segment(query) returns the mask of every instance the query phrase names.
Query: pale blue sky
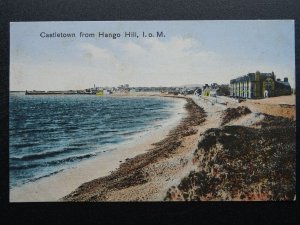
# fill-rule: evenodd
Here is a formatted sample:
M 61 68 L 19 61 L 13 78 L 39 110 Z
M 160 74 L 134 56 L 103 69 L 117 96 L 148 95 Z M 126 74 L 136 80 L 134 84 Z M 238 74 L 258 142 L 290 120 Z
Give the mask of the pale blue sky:
M 295 65 L 294 20 L 279 20 L 267 21 L 263 20 L 243 21 L 219 21 L 149 21 L 115 22 L 15 22 L 10 24 L 10 90 L 54 90 L 81 89 L 93 86 L 94 82 L 98 86 L 115 86 L 126 83 L 132 86 L 174 86 L 187 84 L 222 83 L 229 83 L 230 79 L 258 70 L 262 72 L 269 72 L 274 71 L 278 78 L 288 77 L 292 88 L 295 84 Z M 94 32 L 121 33 L 129 31 L 138 32 L 139 38 L 122 38 L 117 39 L 91 38 L 79 38 L 79 32 Z M 40 38 L 40 32 L 51 33 L 55 32 L 76 33 L 77 38 Z M 161 31 L 165 33 L 166 38 L 141 38 L 142 31 L 147 33 Z

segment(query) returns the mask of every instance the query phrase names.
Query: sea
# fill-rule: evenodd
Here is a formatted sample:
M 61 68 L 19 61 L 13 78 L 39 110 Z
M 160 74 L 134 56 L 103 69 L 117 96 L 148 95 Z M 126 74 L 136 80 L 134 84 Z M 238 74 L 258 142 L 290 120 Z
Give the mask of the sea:
M 33 182 L 45 177 L 48 177 L 67 169 L 77 166 L 80 162 L 96 157 L 101 157 L 102 154 L 108 154 L 112 151 L 118 151 L 122 145 L 135 141 L 142 136 L 146 135 L 150 132 L 163 126 L 171 118 L 175 116 L 179 106 L 178 101 L 172 98 L 154 97 L 128 97 L 106 96 L 82 95 L 27 95 L 23 92 L 11 92 L 9 102 L 9 172 L 10 188 L 21 186 L 29 182 Z

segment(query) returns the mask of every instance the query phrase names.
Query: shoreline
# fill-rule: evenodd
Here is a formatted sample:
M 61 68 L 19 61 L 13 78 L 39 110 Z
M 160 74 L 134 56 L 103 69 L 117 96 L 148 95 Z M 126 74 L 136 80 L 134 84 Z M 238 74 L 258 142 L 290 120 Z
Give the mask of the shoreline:
M 27 183 L 21 186 L 12 188 L 10 190 L 10 202 L 31 202 L 52 201 L 56 201 L 75 190 L 79 186 L 84 183 L 100 177 L 106 176 L 119 167 L 121 162 L 125 162 L 126 159 L 131 158 L 144 153 L 158 140 L 162 140 L 172 129 L 174 129 L 186 115 L 186 112 L 184 108 L 185 100 L 174 97 L 175 105 L 176 109 L 173 115 L 165 121 L 162 126 L 143 133 L 133 141 L 129 142 L 114 150 L 106 152 L 96 157 L 81 162 L 74 167 L 62 171 L 51 176 L 42 178 L 36 181 Z M 162 97 L 164 96 L 155 95 L 155 97 Z
M 169 133 L 163 140 L 155 142 L 152 148 L 148 149 L 145 153 L 139 155 L 121 164 L 119 168 L 109 175 L 104 177 L 100 177 L 89 182 L 83 184 L 70 194 L 61 199 L 63 201 L 159 201 L 163 199 L 169 187 L 180 182 L 181 180 L 193 167 L 191 160 L 193 153 L 197 146 L 199 135 L 201 131 L 201 125 L 205 120 L 205 113 L 190 97 L 178 97 L 183 98 L 187 101 L 185 108 L 189 114 L 173 129 Z

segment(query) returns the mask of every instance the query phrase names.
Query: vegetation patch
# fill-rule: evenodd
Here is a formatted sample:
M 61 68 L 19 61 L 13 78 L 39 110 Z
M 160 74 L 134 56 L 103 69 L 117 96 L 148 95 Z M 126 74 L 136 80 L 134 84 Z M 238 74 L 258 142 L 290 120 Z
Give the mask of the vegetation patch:
M 240 106 L 236 108 L 227 108 L 224 113 L 221 124 L 222 126 L 233 120 L 238 118 L 244 115 L 251 113 L 251 111 L 248 107 Z
M 226 126 L 219 129 L 211 129 L 207 131 L 203 139 L 199 144 L 194 156 L 194 161 L 197 165 L 197 170 L 192 172 L 180 182 L 176 189 L 172 188 L 167 193 L 165 200 L 186 200 L 190 201 L 209 200 L 294 200 L 296 193 L 295 187 L 296 185 L 296 154 L 295 131 L 295 122 L 289 119 L 265 115 L 265 119 L 260 123 L 261 127 L 260 129 L 238 126 Z M 173 194 L 175 189 L 178 194 Z

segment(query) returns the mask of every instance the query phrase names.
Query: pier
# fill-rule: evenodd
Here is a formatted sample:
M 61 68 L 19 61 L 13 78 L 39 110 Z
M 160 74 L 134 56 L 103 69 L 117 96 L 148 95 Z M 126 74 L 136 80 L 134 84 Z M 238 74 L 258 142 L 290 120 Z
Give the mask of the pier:
M 96 92 L 77 91 L 34 91 L 36 90 L 32 91 L 27 91 L 26 89 L 25 94 L 26 95 L 73 95 L 80 94 L 91 95 L 95 95 L 98 93 Z

